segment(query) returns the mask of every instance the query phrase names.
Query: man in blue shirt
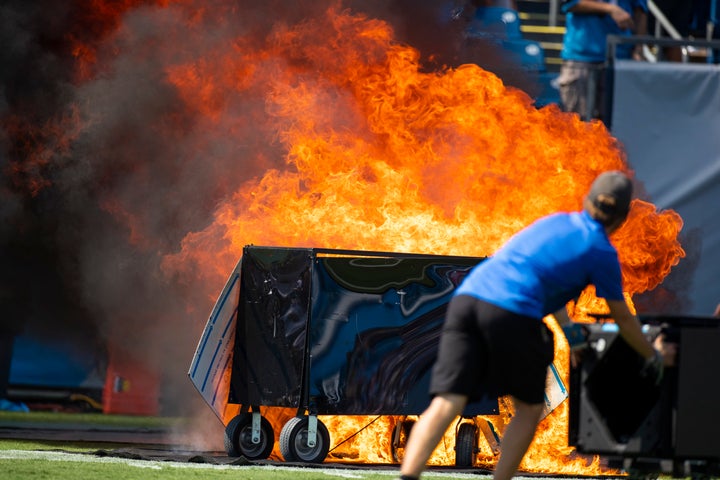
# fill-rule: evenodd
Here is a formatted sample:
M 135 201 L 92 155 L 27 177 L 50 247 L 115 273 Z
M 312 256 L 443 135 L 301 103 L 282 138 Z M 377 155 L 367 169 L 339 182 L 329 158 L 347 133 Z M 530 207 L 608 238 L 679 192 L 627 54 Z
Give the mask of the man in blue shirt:
M 401 479 L 418 479 L 429 458 L 450 424 L 463 410 L 469 401 L 478 400 L 485 394 L 512 397 L 515 411 L 502 439 L 502 452 L 494 473 L 495 480 L 512 479 L 532 441 L 543 411 L 547 370 L 554 356 L 553 334 L 542 321 L 545 316 L 553 314 L 574 346 L 579 325 L 570 321 L 565 305 L 579 295 L 588 285 L 595 285 L 597 296 L 604 298 L 623 338 L 646 360 L 645 370 L 659 380 L 665 363 L 671 361 L 672 352 L 667 351 L 668 360 L 644 337 L 639 320 L 631 313 L 623 295 L 621 271 L 617 253 L 608 237 L 627 219 L 632 195 L 632 183 L 624 173 L 613 171 L 598 175 L 585 199 L 583 211 L 550 215 L 537 221 L 511 238 L 498 252 L 475 267 L 456 290 L 449 304 L 430 384 L 431 403 L 412 429 L 401 468 Z
M 562 10 L 566 15 L 566 28 L 561 55 L 563 62 L 558 80 L 563 110 L 578 113 L 584 121 L 594 118 L 604 119 L 604 102 L 605 66 L 608 35 L 643 35 L 647 33 L 647 0 L 563 0 Z M 633 58 L 640 59 L 640 48 L 629 44 L 622 44 L 617 47 L 616 58 Z

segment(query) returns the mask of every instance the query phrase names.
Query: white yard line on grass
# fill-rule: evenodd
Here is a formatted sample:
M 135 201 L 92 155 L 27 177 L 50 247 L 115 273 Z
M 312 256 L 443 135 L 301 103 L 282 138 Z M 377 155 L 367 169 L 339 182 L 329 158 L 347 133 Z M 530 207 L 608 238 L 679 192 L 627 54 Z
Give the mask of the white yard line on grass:
M 38 450 L 33 451 L 23 450 L 0 450 L 0 459 L 37 460 L 80 462 L 117 463 L 139 468 L 144 468 L 160 470 L 164 467 L 178 468 L 207 469 L 223 470 L 252 468 L 262 470 L 271 470 L 278 469 L 308 472 L 309 468 L 290 466 L 281 466 L 261 465 L 243 466 L 224 464 L 215 464 L 183 462 L 129 459 L 125 458 L 87 454 Z M 382 475 L 390 477 L 398 477 L 399 469 L 367 470 L 361 470 L 330 468 L 325 468 L 313 466 L 312 471 L 323 474 L 329 477 L 336 477 L 354 479 L 362 479 L 369 475 Z M 428 471 L 423 474 L 423 478 L 430 478 L 435 477 L 482 480 L 491 478 L 491 476 L 465 473 L 442 472 Z M 537 480 L 537 477 L 515 477 L 519 479 Z
M 160 462 L 153 462 L 113 457 L 101 457 L 85 454 L 50 451 L 12 450 L 0 450 L 0 459 L 33 460 L 63 461 L 74 462 L 118 463 L 120 463 L 140 468 L 161 469 Z

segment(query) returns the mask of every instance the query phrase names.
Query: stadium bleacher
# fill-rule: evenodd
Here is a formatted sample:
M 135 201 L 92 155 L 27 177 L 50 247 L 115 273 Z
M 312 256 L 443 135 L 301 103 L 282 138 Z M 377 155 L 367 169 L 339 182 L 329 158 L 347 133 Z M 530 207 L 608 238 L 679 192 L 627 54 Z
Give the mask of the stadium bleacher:
M 517 8 L 498 7 L 494 6 L 478 7 L 469 24 L 466 34 L 469 39 L 481 39 L 492 42 L 505 52 L 508 59 L 518 65 L 520 70 L 532 75 L 538 84 L 531 94 L 535 99 L 536 105 L 540 107 L 552 103 L 559 103 L 560 99 L 556 81 L 560 66 L 559 57 L 564 29 L 562 26 L 549 26 L 550 4 L 549 0 L 525 0 L 516 2 Z M 545 54 L 549 51 L 550 55 Z

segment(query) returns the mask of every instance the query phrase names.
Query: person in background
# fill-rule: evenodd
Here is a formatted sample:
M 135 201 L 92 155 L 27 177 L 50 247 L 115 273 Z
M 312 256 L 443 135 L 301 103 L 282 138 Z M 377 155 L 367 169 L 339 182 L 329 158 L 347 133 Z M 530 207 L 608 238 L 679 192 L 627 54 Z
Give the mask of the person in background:
M 484 395 L 511 396 L 515 411 L 501 441 L 501 454 L 494 473 L 494 480 L 510 479 L 516 472 L 533 439 L 543 411 L 547 370 L 554 357 L 553 335 L 542 319 L 553 312 L 572 349 L 586 342 L 581 325 L 571 321 L 565 306 L 590 284 L 595 285 L 597 297 L 604 298 L 623 338 L 645 359 L 644 374 L 659 382 L 665 365 L 673 362 L 672 351 L 656 350 L 643 334 L 639 320 L 631 312 L 624 298 L 618 256 L 608 237 L 624 223 L 629 211 L 632 193 L 632 181 L 621 172 L 613 171 L 598 175 L 585 199 L 583 211 L 555 213 L 539 220 L 515 235 L 495 254 L 477 265 L 456 289 L 449 304 L 441 336 L 437 360 L 433 367 L 430 386 L 431 403 L 411 430 L 400 472 L 402 480 L 417 479 L 451 422 L 461 414 L 468 402 L 481 399 Z
M 562 107 L 565 111 L 578 113 L 583 120 L 598 119 L 605 120 L 605 67 L 608 35 L 647 35 L 647 0 L 564 0 L 561 7 L 566 16 L 566 27 L 561 54 L 562 62 L 558 83 Z M 641 60 L 641 47 L 628 44 L 617 45 L 616 58 L 627 59 L 632 58 Z
M 688 38 L 693 20 L 695 0 L 654 0 L 655 4 L 672 26 L 679 34 L 682 38 Z M 666 46 L 661 49 L 662 53 L 661 59 L 666 60 L 679 62 L 684 61 L 681 46 Z M 648 21 L 648 30 L 651 35 L 656 36 L 656 31 L 663 38 L 670 38 L 671 36 L 661 23 L 656 19 L 654 15 L 650 15 Z

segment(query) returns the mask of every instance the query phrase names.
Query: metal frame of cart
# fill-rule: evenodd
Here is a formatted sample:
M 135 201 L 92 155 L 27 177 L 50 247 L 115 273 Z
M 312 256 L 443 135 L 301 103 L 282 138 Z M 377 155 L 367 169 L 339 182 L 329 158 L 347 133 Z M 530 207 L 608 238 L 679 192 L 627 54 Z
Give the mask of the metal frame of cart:
M 279 448 L 284 460 L 317 463 L 324 461 L 330 446 L 329 432 L 317 415 L 393 415 L 403 417 L 421 414 L 429 402 L 429 378 L 448 301 L 465 275 L 484 258 L 326 249 L 245 246 L 242 257 L 219 298 L 197 348 L 189 374 L 194 385 L 222 420 L 229 406 L 240 412 L 226 423 L 225 445 L 229 455 L 242 455 L 250 459 L 267 458 L 275 445 L 272 424 L 260 414 L 260 406 L 296 409 L 296 415 L 283 426 L 279 436 Z M 467 406 L 456 432 L 456 464 L 468 467 L 474 464 L 481 433 L 496 452 L 499 440 L 491 425 L 478 420 L 477 416 L 498 414 L 498 399 L 486 395 L 482 401 Z M 392 435 L 395 448 L 412 425 L 412 420 L 401 421 Z M 547 401 L 551 409 L 568 396 L 563 386 L 555 376 L 555 399 Z

